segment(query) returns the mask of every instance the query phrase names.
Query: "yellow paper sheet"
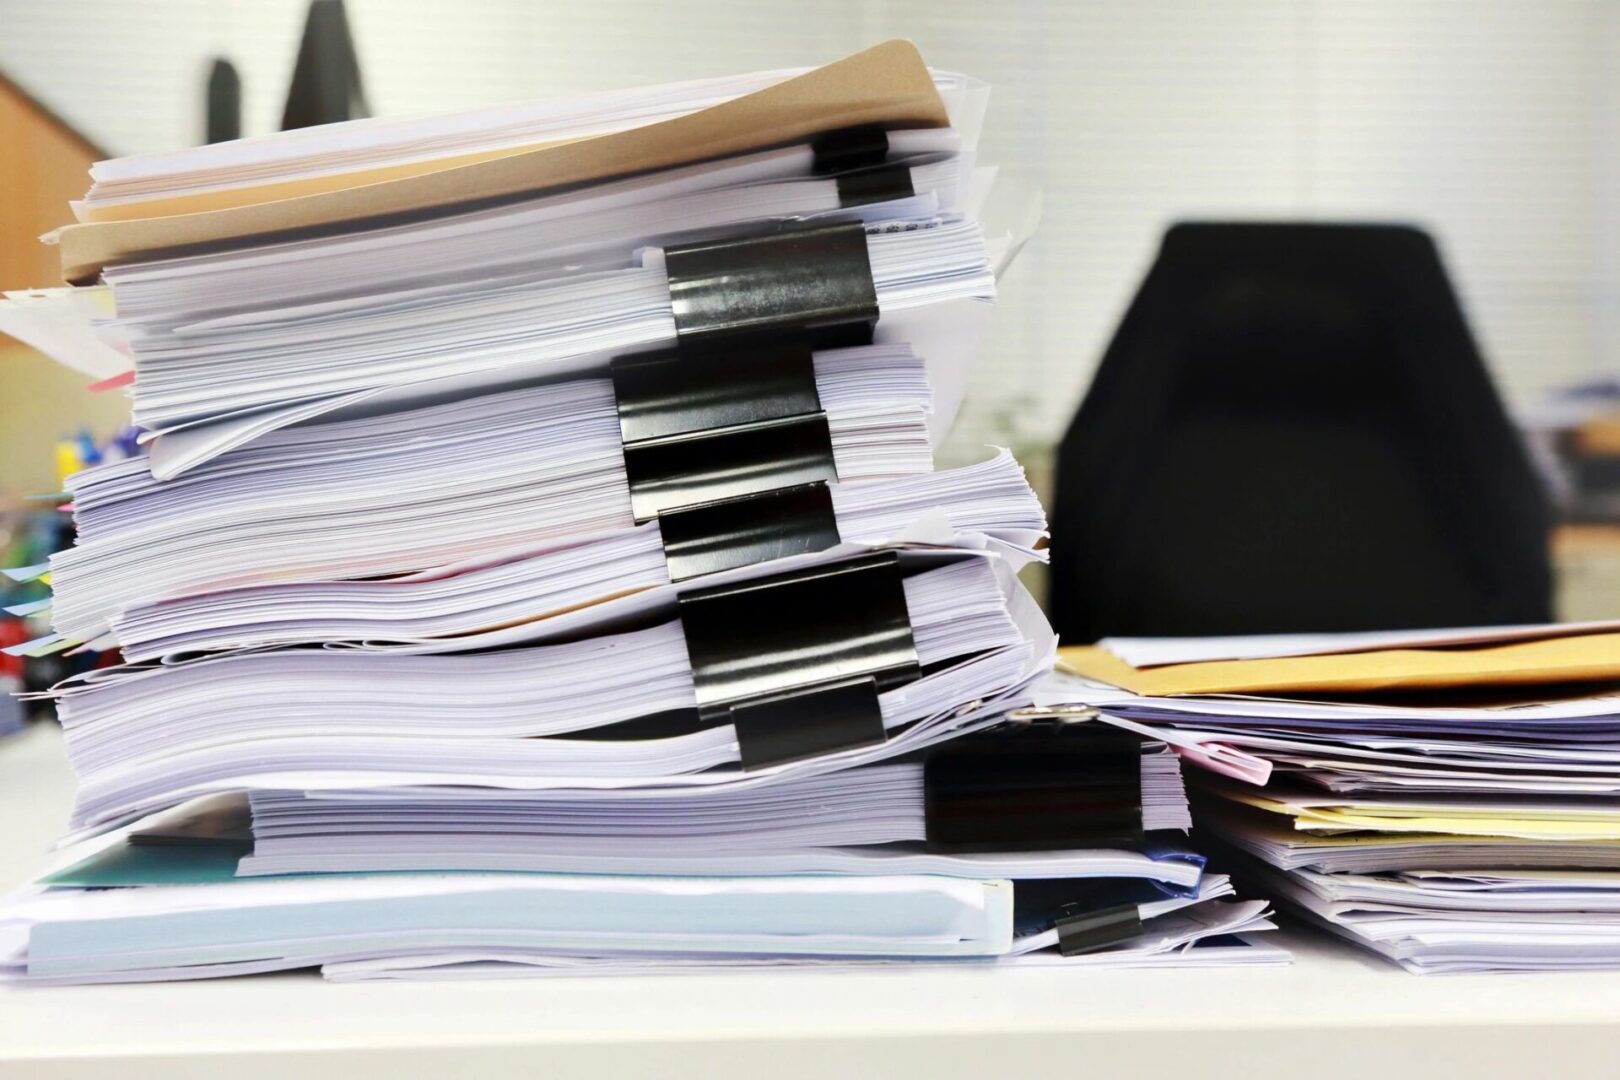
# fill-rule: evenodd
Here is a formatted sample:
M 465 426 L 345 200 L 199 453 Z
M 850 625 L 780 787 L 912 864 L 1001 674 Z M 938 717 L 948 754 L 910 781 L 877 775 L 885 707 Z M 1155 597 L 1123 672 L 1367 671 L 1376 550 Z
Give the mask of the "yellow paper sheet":
M 559 143 L 415 175 L 413 166 L 352 174 L 359 186 L 322 190 L 329 182 L 321 179 L 301 195 L 296 184 L 275 185 L 273 201 L 124 221 L 91 222 L 68 226 L 59 235 L 62 275 L 69 283 L 93 280 L 102 267 L 166 250 L 515 195 L 671 167 L 803 141 L 823 132 L 871 124 L 892 129 L 946 127 L 949 118 L 921 56 L 910 42 L 895 40 L 754 93 L 681 117 L 622 132 Z
M 1369 846 L 1434 844 L 1452 841 L 1472 847 L 1523 846 L 1527 840 L 1514 836 L 1491 834 L 1466 834 L 1447 831 L 1388 830 L 1315 833 L 1305 832 L 1294 827 L 1282 805 L 1263 806 L 1249 796 L 1240 801 L 1259 810 L 1268 810 L 1272 813 L 1259 813 L 1234 807 L 1224 809 L 1214 816 L 1234 815 L 1230 820 L 1241 820 L 1245 831 L 1275 843 L 1313 848 L 1350 848 Z M 1612 849 L 1620 846 L 1620 839 L 1574 837 L 1556 842 L 1586 848 Z
M 1342 807 L 1300 806 L 1234 787 L 1222 787 L 1224 797 L 1292 819 L 1295 830 L 1340 832 L 1349 830 L 1511 838 L 1559 841 L 1596 840 L 1620 841 L 1620 812 L 1584 814 L 1575 816 L 1529 810 L 1508 816 L 1481 810 L 1440 811 L 1433 808 L 1404 809 L 1390 806 L 1358 806 L 1352 802 Z
M 1543 685 L 1620 680 L 1620 633 L 1599 633 L 1480 648 L 1406 649 L 1343 654 L 1196 663 L 1140 669 L 1095 646 L 1071 646 L 1059 650 L 1060 661 L 1079 674 L 1149 697 L 1221 694 L 1337 694 Z

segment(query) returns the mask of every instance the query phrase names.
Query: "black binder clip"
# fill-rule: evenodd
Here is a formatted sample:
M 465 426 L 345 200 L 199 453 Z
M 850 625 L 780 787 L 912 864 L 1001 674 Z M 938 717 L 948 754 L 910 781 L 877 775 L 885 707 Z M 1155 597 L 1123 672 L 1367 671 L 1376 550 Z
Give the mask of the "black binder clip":
M 619 358 L 611 365 L 634 520 L 660 520 L 671 579 L 677 581 L 744 565 L 828 548 L 840 542 L 828 484 L 838 480 L 830 430 L 818 396 L 812 348 L 870 342 L 878 311 L 863 227 L 855 223 L 724 241 L 672 246 L 664 252 L 678 339 L 675 352 Z
M 675 510 L 837 479 L 830 432 L 820 403 L 811 351 L 803 338 L 789 337 L 770 344 L 697 355 L 657 354 L 619 358 L 611 365 L 633 515 L 639 523 Z M 738 521 L 734 509 L 700 521 L 755 531 Z M 693 541 L 700 519 L 690 519 L 677 534 Z M 816 517 L 817 529 L 822 531 L 826 521 Z
M 696 589 L 681 594 L 678 604 L 694 678 L 700 722 L 735 726 L 743 769 L 750 770 L 879 743 L 886 740 L 878 694 L 919 677 L 920 669 L 896 555 L 884 552 L 740 583 Z
M 840 204 L 844 208 L 912 197 L 915 193 L 910 166 L 887 162 L 890 147 L 886 129 L 874 126 L 859 126 L 825 133 L 813 139 L 811 144 L 814 154 L 813 175 L 833 178 L 836 182 Z
M 1060 955 L 1075 956 L 1099 951 L 1141 935 L 1143 931 L 1139 908 L 1136 904 L 1123 904 L 1096 910 L 1072 910 L 1061 912 L 1053 924 L 1057 933 Z
M 864 125 L 834 130 L 817 135 L 810 141 L 814 157 L 813 173 L 819 177 L 883 164 L 887 159 L 890 147 L 886 129 L 876 125 Z
M 1142 932 L 1139 905 L 1161 897 L 1162 893 L 1141 881 L 1121 881 L 1117 879 L 1021 879 L 1014 884 L 1015 922 L 1021 933 L 1050 928 L 1057 930 L 1059 951 L 1067 957 L 1108 948 L 1137 936 Z
M 835 179 L 841 208 L 848 208 L 912 197 L 916 193 L 909 166 L 895 164 L 876 167 L 838 175 Z
M 1127 733 L 1084 725 L 1013 724 L 951 742 L 932 751 L 924 763 L 924 783 L 927 848 L 933 852 L 954 852 L 1139 847 L 1143 838 L 1140 741 Z
M 837 347 L 870 344 L 879 312 L 863 226 L 859 222 L 775 232 L 754 237 L 673 245 L 665 249 L 665 264 L 679 348 L 685 354 L 729 347 L 740 341 L 766 340 L 788 334 L 802 337 L 811 347 Z
M 819 413 L 821 408 L 811 348 L 801 336 L 789 335 L 770 342 L 699 355 L 682 355 L 667 351 L 618 357 L 611 365 L 621 437 L 628 444 L 740 425 Z
M 841 540 L 829 487 L 822 482 L 731 498 L 659 514 L 659 519 L 669 579 L 677 583 L 711 573 L 835 547 Z

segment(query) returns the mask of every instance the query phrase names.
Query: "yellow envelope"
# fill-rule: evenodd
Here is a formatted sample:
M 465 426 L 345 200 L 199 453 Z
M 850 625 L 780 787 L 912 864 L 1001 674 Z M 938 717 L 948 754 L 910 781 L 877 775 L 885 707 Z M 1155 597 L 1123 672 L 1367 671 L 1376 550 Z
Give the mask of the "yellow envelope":
M 1222 694 L 1332 694 L 1526 686 L 1620 680 L 1620 633 L 1596 633 L 1476 648 L 1406 649 L 1296 657 L 1204 662 L 1138 669 L 1097 646 L 1072 646 L 1059 649 L 1059 660 L 1078 674 L 1150 697 Z
M 755 93 L 687 115 L 623 132 L 446 162 L 449 167 L 411 165 L 361 171 L 334 178 L 278 183 L 246 191 L 256 202 L 236 206 L 244 192 L 165 201 L 166 216 L 75 224 L 59 233 L 62 276 L 68 282 L 91 282 L 104 266 L 165 250 L 520 194 L 687 164 L 801 141 L 828 131 L 869 124 L 892 129 L 947 126 L 947 113 L 921 56 L 910 42 L 897 39 Z

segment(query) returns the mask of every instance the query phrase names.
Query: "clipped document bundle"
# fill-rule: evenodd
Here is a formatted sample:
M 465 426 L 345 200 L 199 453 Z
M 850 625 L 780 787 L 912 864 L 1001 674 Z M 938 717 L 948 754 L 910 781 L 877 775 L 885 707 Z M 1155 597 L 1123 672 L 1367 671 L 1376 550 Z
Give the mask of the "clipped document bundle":
M 1167 740 L 1201 768 L 1194 780 L 1194 811 L 1202 832 L 1218 839 L 1224 864 L 1310 921 L 1418 972 L 1499 972 L 1620 968 L 1620 816 L 1614 799 L 1620 792 L 1620 695 L 1620 625 L 1598 623 L 1360 634 L 1178 639 L 1117 639 L 1062 653 L 1066 668 L 1038 689 L 1043 704 L 1056 709 L 1084 701 L 1122 729 Z
M 80 542 L 51 559 L 58 632 L 82 639 L 95 637 L 135 599 L 156 600 L 272 581 L 350 579 L 411 572 L 505 551 L 513 546 L 628 527 L 666 506 L 706 503 L 714 493 L 743 494 L 775 481 L 849 483 L 929 474 L 933 466 L 926 425 L 930 391 L 919 362 L 902 348 L 838 349 L 815 366 L 814 399 L 800 430 L 733 430 L 704 447 L 700 442 L 625 443 L 611 380 L 593 379 L 495 393 L 442 405 L 280 431 L 172 481 L 155 481 L 140 458 L 92 467 L 69 481 Z M 745 453 L 755 472 L 740 479 L 734 470 Z
M 957 411 L 1003 267 L 1023 238 L 983 235 L 977 214 L 994 174 L 975 160 L 985 87 L 925 67 L 911 45 L 895 41 L 826 67 L 644 89 L 426 120 L 339 125 L 97 165 L 77 223 L 56 236 L 69 289 L 35 290 L 0 303 L 0 325 L 130 399 L 145 455 L 90 467 L 67 481 L 77 545 L 16 577 L 50 575 L 52 634 L 16 651 L 117 648 L 120 660 L 51 689 L 78 782 L 72 837 L 52 871 L 0 904 L 0 978 L 34 984 L 182 979 L 319 967 L 332 979 L 482 978 L 920 964 L 1174 967 L 1287 962 L 1260 937 L 1269 915 L 1185 845 L 1190 809 L 1179 756 L 1154 735 L 1027 717 L 1057 643 L 1017 572 L 1045 558 L 1046 519 L 1017 462 L 1003 450 L 958 470 L 934 471 L 934 450 Z
M 793 739 L 814 739 L 819 719 L 753 721 L 732 709 L 761 697 L 866 673 L 871 685 L 858 722 L 827 747 L 889 754 L 967 723 L 965 705 L 1019 693 L 1049 657 L 1038 626 L 1013 621 L 1007 591 L 1018 587 L 982 557 L 903 576 L 911 559 L 884 552 L 791 573 L 686 591 L 645 629 L 591 635 L 575 641 L 454 654 L 396 655 L 357 649 L 285 649 L 212 655 L 174 663 L 101 671 L 59 691 L 58 707 L 79 783 L 76 825 L 96 824 L 217 790 L 260 785 L 260 776 L 301 775 L 319 784 L 437 783 L 491 786 L 614 785 L 694 774 L 721 784 L 739 764 L 787 765 L 801 758 Z M 795 615 L 773 625 L 737 625 L 759 617 L 759 603 L 784 604 Z M 797 667 L 783 671 L 781 658 L 803 653 Z
M 964 547 L 999 552 L 1011 565 L 1038 560 L 1045 515 L 1014 458 L 1004 451 L 976 465 L 887 481 L 792 488 L 766 501 L 774 510 L 755 533 L 731 533 L 727 543 L 715 543 L 669 519 L 584 535 L 573 535 L 404 574 L 336 580 L 312 578 L 262 585 L 242 585 L 132 603 L 111 618 L 112 633 L 127 660 L 142 661 L 189 653 L 296 643 L 363 643 L 369 647 L 428 652 L 546 640 L 578 632 L 610 616 L 627 618 L 675 595 L 676 583 L 705 573 L 746 573 L 744 558 L 762 545 L 795 564 L 887 546 L 942 548 Z M 807 516 L 818 516 L 835 548 L 789 556 L 777 543 L 784 525 Z
M 349 870 L 381 871 L 520 870 L 547 872 L 671 873 L 724 876 L 769 866 L 775 873 L 915 873 L 1022 878 L 1141 877 L 1181 888 L 1198 883 L 1197 864 L 1173 847 L 1146 854 L 1132 847 L 958 853 L 952 850 L 949 807 L 938 804 L 937 765 L 910 763 L 869 765 L 762 787 L 715 791 L 697 800 L 684 793 L 642 789 L 608 795 L 566 790 L 553 792 L 404 790 L 318 792 L 254 791 L 249 804 L 254 851 L 237 868 L 245 876 Z M 1086 812 L 1094 828 L 1093 843 L 1134 841 L 1138 833 L 1185 831 L 1191 826 L 1177 758 L 1164 747 L 1145 753 L 1141 754 L 1136 776 L 1121 768 L 1113 784 L 1126 801 L 1140 800 L 1142 821 L 1111 824 L 1102 800 L 1102 760 L 1089 763 L 1095 783 Z

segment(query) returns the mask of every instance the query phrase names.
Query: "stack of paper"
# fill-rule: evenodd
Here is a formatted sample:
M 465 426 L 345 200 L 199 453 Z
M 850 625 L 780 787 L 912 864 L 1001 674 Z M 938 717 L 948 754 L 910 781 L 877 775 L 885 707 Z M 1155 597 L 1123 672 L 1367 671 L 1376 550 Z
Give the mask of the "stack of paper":
M 1162 737 L 1209 771 L 1196 780 L 1195 818 L 1258 885 L 1310 920 L 1419 972 L 1502 971 L 1620 967 L 1620 746 L 1620 626 L 1596 623 L 1395 633 L 1169 640 L 1120 639 L 1063 652 L 1069 673 L 1055 675 L 1039 692 L 1047 706 L 1085 702 L 1117 726 Z
M 144 458 L 89 469 L 69 480 L 80 541 L 52 561 L 55 628 L 68 637 L 87 640 L 104 632 L 121 610 L 136 603 L 270 581 L 355 578 L 400 573 L 506 551 L 515 545 L 626 528 L 635 524 L 611 382 L 595 379 L 483 395 L 466 401 L 278 432 L 169 482 L 154 479 Z M 928 474 L 933 465 L 926 425 L 930 391 L 920 363 L 905 348 L 869 347 L 825 353 L 816 365 L 839 484 Z
M 12 904 L 0 929 L 0 951 L 27 938 L 26 965 L 0 966 L 0 972 L 40 985 L 215 977 L 324 965 L 335 978 L 637 973 L 784 963 L 811 964 L 872 954 L 876 942 L 886 963 L 926 958 L 996 963 L 1071 962 L 1056 955 L 1056 934 L 1020 922 L 1011 884 L 938 875 L 689 877 L 466 874 L 437 876 L 388 874 L 299 877 L 84 891 L 60 887 Z M 1226 880 L 1212 876 L 1184 897 L 1120 890 L 1146 932 L 1126 949 L 1071 959 L 1119 967 L 1168 961 L 1276 963 L 1280 952 L 1245 940 L 1241 932 L 1265 927 L 1260 905 L 1219 900 L 1231 892 Z M 1210 957 L 1191 946 L 1210 942 Z
M 391 405 L 601 369 L 605 359 L 676 344 L 669 278 L 661 265 L 597 272 L 571 267 L 559 277 L 532 271 L 492 278 L 475 273 L 449 283 L 243 312 L 162 329 L 113 323 L 114 339 L 134 356 L 133 422 L 161 436 L 155 470 L 167 478 L 229 448 L 291 423 L 386 402 Z M 936 218 L 892 231 L 871 231 L 865 241 L 878 312 L 878 344 L 903 343 L 936 360 L 930 372 L 954 413 L 960 379 L 982 324 L 982 304 L 994 294 L 989 253 L 974 223 Z
M 150 454 L 80 472 L 67 485 L 79 542 L 33 574 L 50 573 L 54 635 L 21 648 L 118 647 L 124 659 L 52 690 L 77 778 L 74 843 L 58 868 L 0 910 L 0 974 L 27 982 L 141 981 L 324 966 L 335 979 L 742 969 L 754 965 L 949 962 L 1199 965 L 1287 960 L 1246 935 L 1272 924 L 1180 842 L 1191 821 L 1178 758 L 1158 739 L 1010 720 L 1052 664 L 1056 642 L 1015 572 L 1044 557 L 1045 515 L 1008 453 L 936 473 L 931 449 L 953 416 L 1009 243 L 981 236 L 975 211 L 992 175 L 973 161 L 983 89 L 960 77 L 930 74 L 908 44 L 894 43 L 794 79 L 777 73 L 412 123 L 362 123 L 97 166 L 80 218 L 58 237 L 71 289 L 16 297 L 0 320 L 129 394 Z
M 539 793 L 492 790 L 471 797 L 428 790 L 396 792 L 253 792 L 250 804 L 254 851 L 238 865 L 242 875 L 305 873 L 339 870 L 527 870 L 547 872 L 634 872 L 723 875 L 768 867 L 775 873 L 860 873 L 908 872 L 1037 879 L 1159 875 L 1166 886 L 1196 886 L 1196 867 L 1168 849 L 1149 855 L 1134 851 L 1094 850 L 943 854 L 928 852 L 924 769 L 920 763 L 874 765 L 759 788 L 718 792 L 702 801 L 652 789 L 605 794 L 567 790 Z M 1143 830 L 1184 832 L 1190 826 L 1185 792 L 1175 756 L 1162 747 L 1141 757 Z
M 501 106 L 438 117 L 398 120 L 383 117 L 238 140 L 176 152 L 144 154 L 95 163 L 90 170 L 92 185 L 83 200 L 71 204 L 80 221 L 117 221 L 267 202 L 268 187 L 280 198 L 438 171 L 480 160 L 525 153 L 542 146 L 638 129 L 708 110 L 812 72 L 801 67 Z M 952 128 L 904 133 L 920 139 L 976 141 L 988 97 L 988 86 L 962 75 L 933 71 L 927 75 L 952 117 Z
M 358 642 L 427 648 L 478 634 L 487 645 L 552 638 L 587 625 L 611 602 L 614 611 L 645 610 L 670 594 L 671 578 L 658 521 L 642 525 L 551 540 L 406 574 L 348 580 L 292 580 L 268 585 L 240 585 L 130 603 L 109 619 L 113 635 L 129 660 L 149 660 L 172 654 L 300 642 Z M 947 543 L 974 534 L 1013 558 L 1034 560 L 1045 517 L 1014 458 L 1004 451 L 977 465 L 892 480 L 829 486 L 839 533 L 849 551 L 896 537 Z
M 738 763 L 738 737 L 725 724 L 701 728 L 661 718 L 699 708 L 683 620 L 672 618 L 645 629 L 598 635 L 571 642 L 447 655 L 399 655 L 362 649 L 250 651 L 113 671 L 60 690 L 58 709 L 79 783 L 75 824 L 98 825 L 204 793 L 263 785 L 262 777 L 294 774 L 319 787 L 406 782 L 532 787 L 566 784 L 615 784 L 697 773 L 717 781 L 713 769 Z M 962 704 L 1011 692 L 1028 680 L 1036 665 L 1037 629 L 1018 626 L 1007 611 L 1012 580 L 1000 578 L 988 559 L 976 558 L 909 576 L 902 584 L 919 662 L 929 674 L 879 695 L 884 727 L 899 731 L 876 751 L 891 756 L 899 745 L 956 725 Z

